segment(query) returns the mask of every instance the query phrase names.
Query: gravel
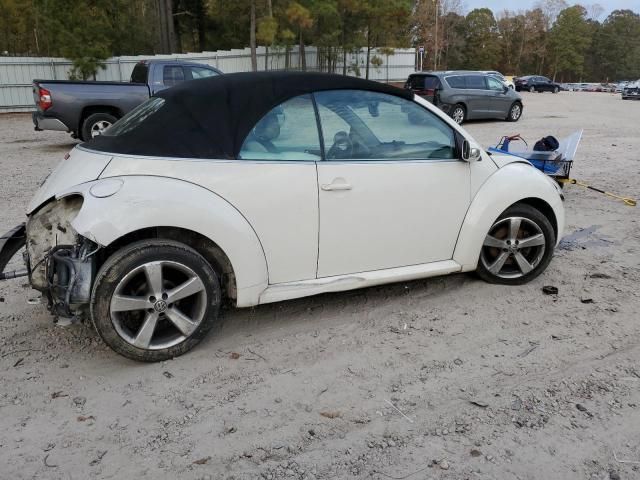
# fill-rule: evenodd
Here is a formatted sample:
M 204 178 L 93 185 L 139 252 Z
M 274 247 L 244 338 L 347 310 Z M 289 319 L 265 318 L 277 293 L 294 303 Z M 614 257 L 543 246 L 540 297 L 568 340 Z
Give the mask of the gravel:
M 107 349 L 89 325 L 56 326 L 22 280 L 0 283 L 0 453 L 1 476 L 8 478 L 106 478 L 265 479 L 502 478 L 623 479 L 640 478 L 640 381 L 637 364 L 640 352 L 640 299 L 636 290 L 640 280 L 638 210 L 576 186 L 565 186 L 569 242 L 559 249 L 547 272 L 531 284 L 509 288 L 484 283 L 467 274 L 328 295 L 224 313 L 221 328 L 191 353 L 172 361 L 149 365 L 130 362 Z M 521 133 L 532 143 L 548 133 L 561 137 L 583 127 L 585 131 L 573 171 L 575 177 L 609 191 L 639 198 L 640 102 L 623 102 L 616 94 L 566 93 L 524 94 L 525 112 L 520 123 L 472 122 L 465 126 L 484 146 L 495 143 L 501 135 Z M 0 230 L 6 231 L 21 221 L 31 193 L 74 143 L 64 132 L 34 132 L 27 115 L 1 115 L 0 122 L 1 165 L 0 188 Z M 406 323 L 412 335 L 398 335 L 393 328 Z M 558 287 L 557 295 L 543 295 L 545 284 Z M 481 409 L 469 399 L 483 399 Z M 237 360 L 230 359 L 230 352 L 241 353 Z

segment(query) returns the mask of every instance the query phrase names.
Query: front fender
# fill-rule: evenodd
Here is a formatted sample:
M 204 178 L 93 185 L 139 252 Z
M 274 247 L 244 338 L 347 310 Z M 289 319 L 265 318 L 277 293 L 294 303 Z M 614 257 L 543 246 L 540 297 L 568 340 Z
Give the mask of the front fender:
M 210 239 L 222 249 L 229 259 L 233 268 L 236 281 L 238 306 L 247 306 L 257 304 L 260 293 L 268 286 L 268 275 L 266 258 L 261 244 L 254 230 L 241 213 L 225 200 L 214 193 L 199 186 L 185 181 L 160 177 L 136 176 L 126 176 L 88 182 L 58 193 L 58 198 L 78 193 L 84 197 L 82 207 L 71 225 L 79 234 L 103 246 L 107 246 L 128 233 L 151 227 L 175 227 L 193 231 Z
M 484 239 L 490 228 L 502 212 L 517 202 L 527 199 L 535 199 L 544 201 L 552 208 L 556 218 L 557 243 L 561 237 L 564 227 L 564 209 L 559 190 L 554 181 L 528 164 L 522 163 L 511 163 L 499 169 L 484 182 L 473 199 L 465 217 L 458 239 L 454 253 L 453 259 L 462 266 L 463 271 L 475 271 Z

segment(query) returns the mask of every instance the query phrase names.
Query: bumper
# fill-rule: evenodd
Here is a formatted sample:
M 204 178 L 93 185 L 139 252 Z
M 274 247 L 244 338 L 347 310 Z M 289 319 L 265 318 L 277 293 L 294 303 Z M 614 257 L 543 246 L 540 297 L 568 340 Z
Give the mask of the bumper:
M 15 255 L 26 243 L 25 228 L 25 224 L 21 224 L 5 234 L 0 239 L 0 280 L 4 280 L 28 275 L 28 271 L 26 268 L 9 272 L 5 272 L 6 267 L 10 261 Z
M 56 118 L 45 117 L 41 111 L 37 111 L 32 113 L 32 119 L 36 131 L 51 130 L 69 132 L 70 130 L 62 121 Z

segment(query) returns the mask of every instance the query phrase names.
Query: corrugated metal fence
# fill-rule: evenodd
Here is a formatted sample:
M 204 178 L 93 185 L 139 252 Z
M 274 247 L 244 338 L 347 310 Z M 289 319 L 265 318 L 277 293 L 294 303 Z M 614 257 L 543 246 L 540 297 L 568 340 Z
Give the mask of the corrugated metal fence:
M 12 112 L 34 110 L 31 84 L 33 79 L 52 79 L 63 80 L 68 79 L 72 64 L 69 60 L 61 58 L 29 57 L 0 57 L 0 112 Z M 105 69 L 97 71 L 96 81 L 128 81 L 135 64 L 143 59 L 182 59 L 211 65 L 226 73 L 251 71 L 250 49 L 246 48 L 234 50 L 170 55 L 113 57 L 105 62 Z M 396 49 L 392 55 L 386 55 L 375 50 L 370 53 L 381 61 L 376 66 L 370 65 L 369 78 L 382 81 L 395 81 L 404 80 L 414 69 L 415 49 Z M 287 52 L 282 48 L 268 50 L 264 47 L 257 47 L 258 70 L 300 69 L 300 56 L 296 45 Z M 306 67 L 307 71 L 334 71 L 340 74 L 343 70 L 343 54 L 339 52 L 308 46 L 305 50 Z M 366 52 L 363 48 L 360 52 L 352 52 L 346 55 L 347 74 L 364 77 L 365 73 Z

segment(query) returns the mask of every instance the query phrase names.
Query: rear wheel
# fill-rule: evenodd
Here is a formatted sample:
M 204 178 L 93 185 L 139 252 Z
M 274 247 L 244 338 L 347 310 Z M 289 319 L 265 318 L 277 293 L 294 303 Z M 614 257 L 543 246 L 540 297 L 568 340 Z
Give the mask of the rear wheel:
M 553 93 L 556 94 L 559 92 L 559 86 L 558 88 L 557 86 L 553 88 Z
M 466 119 L 466 110 L 464 106 L 460 104 L 456 104 L 453 108 L 451 112 L 451 116 L 455 122 L 459 125 L 461 125 Z
M 534 92 L 536 91 L 534 86 L 530 86 L 529 88 L 529 92 L 533 93 Z
M 100 112 L 89 115 L 83 122 L 81 130 L 81 139 L 84 141 L 88 141 L 101 134 L 114 123 L 117 121 L 116 117 L 108 113 L 104 113 Z
M 221 292 L 218 277 L 213 269 L 201 255 L 186 245 L 174 241 L 153 239 L 136 242 L 116 252 L 104 264 L 98 273 L 92 290 L 91 313 L 94 326 L 104 341 L 117 353 L 134 360 L 151 362 L 165 360 L 184 354 L 200 342 L 207 333 L 217 322 L 221 300 Z
M 551 260 L 556 239 L 552 225 L 545 215 L 538 210 L 528 205 L 522 204 L 517 204 L 504 211 L 490 229 L 484 240 L 477 269 L 478 275 L 487 282 L 510 285 L 518 285 L 526 283 L 540 275 L 546 268 Z

